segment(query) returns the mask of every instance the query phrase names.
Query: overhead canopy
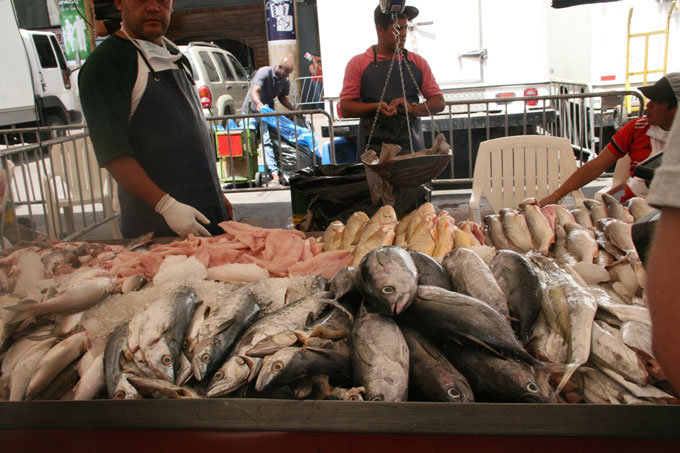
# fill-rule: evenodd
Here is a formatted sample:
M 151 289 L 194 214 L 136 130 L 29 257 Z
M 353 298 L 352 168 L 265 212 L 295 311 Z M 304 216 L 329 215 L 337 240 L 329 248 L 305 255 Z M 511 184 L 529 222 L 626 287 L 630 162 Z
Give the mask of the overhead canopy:
M 580 5 L 585 4 L 600 3 L 616 1 L 621 1 L 619 0 L 552 0 L 552 7 L 557 9 Z

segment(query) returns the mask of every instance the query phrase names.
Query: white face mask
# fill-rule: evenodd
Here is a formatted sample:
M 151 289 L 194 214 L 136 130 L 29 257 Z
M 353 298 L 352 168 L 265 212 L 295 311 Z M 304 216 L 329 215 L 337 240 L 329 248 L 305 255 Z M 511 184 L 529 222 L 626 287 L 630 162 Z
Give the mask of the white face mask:
M 162 63 L 175 62 L 181 58 L 181 53 L 174 55 L 169 52 L 165 43 L 167 38 L 161 38 L 161 44 L 157 45 L 149 41 L 145 40 L 131 38 L 123 26 L 121 26 L 121 30 L 125 35 L 143 54 L 153 67 L 154 62 Z

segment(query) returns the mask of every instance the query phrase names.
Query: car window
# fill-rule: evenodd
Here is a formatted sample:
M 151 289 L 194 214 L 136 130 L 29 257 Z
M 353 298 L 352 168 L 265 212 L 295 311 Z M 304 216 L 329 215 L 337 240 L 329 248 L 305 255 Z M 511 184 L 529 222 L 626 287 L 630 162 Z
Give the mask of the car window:
M 236 73 L 237 77 L 237 79 L 242 80 L 247 80 L 247 74 L 237 59 L 232 55 L 228 55 L 229 60 L 231 63 Z
M 231 81 L 236 80 L 236 79 L 231 69 L 228 64 L 226 59 L 225 54 L 217 52 L 213 52 L 213 55 L 218 63 L 219 67 L 224 79 Z
M 40 64 L 42 68 L 56 68 L 58 67 L 56 59 L 51 45 L 47 36 L 43 35 L 32 35 L 33 39 L 37 52 L 39 58 Z
M 207 73 L 208 80 L 211 82 L 220 82 L 220 77 L 216 68 L 208 52 L 206 51 L 200 51 L 199 54 L 200 59 Z
M 190 53 L 187 51 L 183 51 L 183 55 L 186 57 L 190 64 L 192 73 L 193 75 L 193 79 L 198 82 L 199 75 L 193 60 L 191 57 Z
M 67 68 L 67 64 L 61 48 L 59 44 L 54 36 L 50 36 L 50 40 L 58 58 L 59 66 L 62 70 Z

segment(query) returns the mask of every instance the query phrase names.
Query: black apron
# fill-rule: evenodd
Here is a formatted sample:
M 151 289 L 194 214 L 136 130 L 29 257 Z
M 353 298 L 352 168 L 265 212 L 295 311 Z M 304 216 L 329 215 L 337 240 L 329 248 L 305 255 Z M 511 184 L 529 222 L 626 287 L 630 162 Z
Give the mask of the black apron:
M 146 88 L 129 124 L 129 137 L 137 160 L 153 182 L 178 201 L 190 205 L 205 215 L 212 222 L 204 227 L 213 235 L 224 233 L 218 224 L 228 218 L 216 170 L 216 155 L 198 99 L 188 75 L 178 64 L 178 68 L 156 72 L 150 70 Z M 122 223 L 121 231 L 124 237 L 136 237 L 152 230 L 158 238 L 177 235 L 154 209 L 119 186 Z
M 400 73 L 398 65 L 402 65 L 404 81 L 405 97 L 409 103 L 419 102 L 418 90 L 423 80 L 422 71 L 412 62 L 408 60 L 408 52 L 404 49 L 404 61 L 395 61 L 387 86 L 383 100 L 389 104 L 393 99 L 404 97 L 402 89 Z M 409 139 L 407 118 L 405 114 L 400 113 L 389 118 L 379 114 L 369 147 L 379 154 L 382 142 L 396 144 L 402 147 L 402 151 L 411 151 L 411 145 Z M 392 60 L 386 60 L 378 61 L 375 45 L 373 49 L 374 58 L 373 62 L 367 66 L 362 76 L 361 82 L 360 101 L 364 103 L 377 103 L 386 84 L 386 80 Z M 361 117 L 360 122 L 359 133 L 357 141 L 357 159 L 365 150 L 375 116 L 373 114 L 369 117 Z M 424 150 L 424 144 L 422 126 L 420 118 L 410 116 L 410 122 L 414 151 Z M 417 84 L 415 84 L 405 64 L 408 64 Z

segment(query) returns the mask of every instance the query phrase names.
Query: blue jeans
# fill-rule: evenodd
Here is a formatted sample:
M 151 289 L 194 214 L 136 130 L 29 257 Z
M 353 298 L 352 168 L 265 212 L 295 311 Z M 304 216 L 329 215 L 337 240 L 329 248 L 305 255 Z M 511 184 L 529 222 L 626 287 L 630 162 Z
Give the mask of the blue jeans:
M 268 174 L 273 175 L 277 175 L 280 173 L 273 145 L 268 128 L 267 124 L 261 124 L 262 122 L 260 118 L 251 118 L 249 126 L 257 131 L 256 133 L 261 137 L 263 147 L 265 167 Z

